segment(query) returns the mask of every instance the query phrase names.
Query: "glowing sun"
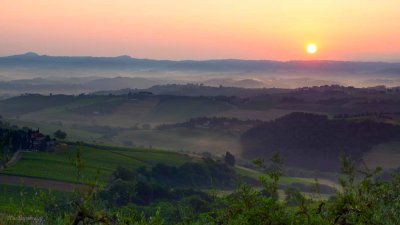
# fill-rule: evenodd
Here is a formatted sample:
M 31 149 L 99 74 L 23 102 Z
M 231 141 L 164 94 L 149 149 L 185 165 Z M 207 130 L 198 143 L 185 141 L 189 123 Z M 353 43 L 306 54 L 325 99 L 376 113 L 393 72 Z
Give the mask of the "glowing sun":
M 308 45 L 307 43 L 306 50 L 308 54 L 315 54 L 318 50 L 318 49 L 317 45 L 313 43 L 309 43 Z

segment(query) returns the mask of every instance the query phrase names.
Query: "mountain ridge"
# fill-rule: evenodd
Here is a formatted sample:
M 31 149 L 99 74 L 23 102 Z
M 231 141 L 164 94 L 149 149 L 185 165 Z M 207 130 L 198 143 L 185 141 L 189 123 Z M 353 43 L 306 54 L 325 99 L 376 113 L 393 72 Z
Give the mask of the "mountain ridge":
M 25 53 L 12 55 L 0 56 L 0 59 L 7 58 L 22 58 L 27 57 L 50 58 L 76 58 L 107 59 L 121 59 L 128 60 L 126 59 L 137 60 L 159 61 L 166 62 L 261 62 L 284 63 L 290 64 L 301 63 L 315 62 L 326 63 L 350 63 L 367 64 L 371 63 L 378 64 L 400 64 L 400 62 L 379 61 L 379 60 L 375 61 L 351 60 L 324 60 L 326 59 L 320 60 L 283 60 L 257 59 L 250 59 L 230 58 L 212 59 L 214 58 L 200 60 L 192 59 L 175 60 L 169 59 L 161 59 L 143 58 L 139 58 L 133 57 L 129 55 L 109 56 L 92 56 L 88 55 L 76 56 L 49 55 L 45 54 L 41 54 L 34 52 L 29 51 Z
M 229 75 L 229 77 L 237 76 L 244 78 L 254 77 L 268 75 L 278 76 L 282 75 L 289 76 L 313 76 L 315 75 L 327 77 L 329 74 L 334 79 L 341 77 L 346 80 L 350 77 L 362 77 L 367 78 L 379 75 L 383 75 L 387 78 L 398 78 L 400 75 L 400 63 L 384 62 L 331 61 L 327 60 L 303 61 L 298 60 L 286 61 L 260 60 L 225 59 L 199 60 L 164 60 L 135 58 L 126 55 L 114 57 L 71 56 L 56 56 L 40 55 L 33 52 L 29 52 L 25 54 L 10 56 L 0 57 L 0 76 L 18 78 L 47 77 L 63 77 L 67 76 L 71 77 L 96 76 L 107 77 L 114 76 L 139 76 L 148 75 L 165 77 L 184 76 L 192 81 L 195 75 L 218 76 Z

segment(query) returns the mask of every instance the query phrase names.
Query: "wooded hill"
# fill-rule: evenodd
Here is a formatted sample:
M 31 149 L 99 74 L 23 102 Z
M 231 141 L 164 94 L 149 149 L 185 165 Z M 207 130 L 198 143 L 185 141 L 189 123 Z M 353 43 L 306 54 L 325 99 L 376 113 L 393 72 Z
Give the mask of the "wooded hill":
M 241 142 L 243 149 L 243 156 L 247 158 L 267 157 L 278 151 L 284 160 L 286 165 L 314 169 L 336 171 L 339 167 L 339 157 L 346 154 L 356 160 L 360 160 L 363 154 L 368 151 L 375 145 L 396 139 L 400 133 L 400 126 L 382 123 L 378 123 L 366 120 L 356 122 L 347 120 L 330 119 L 326 116 L 306 113 L 292 113 L 270 122 L 265 122 L 260 125 L 249 130 L 242 135 Z

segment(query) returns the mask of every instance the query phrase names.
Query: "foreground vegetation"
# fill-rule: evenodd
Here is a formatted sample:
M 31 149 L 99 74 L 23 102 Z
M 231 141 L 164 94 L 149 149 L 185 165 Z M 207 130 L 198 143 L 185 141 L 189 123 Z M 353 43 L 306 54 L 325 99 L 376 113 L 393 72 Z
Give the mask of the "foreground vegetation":
M 240 185 L 233 193 L 223 196 L 191 189 L 184 188 L 178 183 L 170 182 L 167 176 L 157 177 L 157 166 L 151 171 L 139 169 L 135 172 L 123 169 L 119 169 L 114 172 L 108 188 L 102 190 L 96 189 L 97 183 L 95 179 L 85 191 L 78 191 L 71 196 L 66 196 L 62 200 L 54 198 L 52 194 L 39 191 L 43 204 L 37 204 L 38 211 L 16 211 L 0 215 L 1 224 L 15 224 L 16 219 L 25 218 L 26 224 L 31 224 L 32 218 L 47 224 L 152 224 L 156 225 L 167 224 L 190 224 L 195 225 L 205 224 L 216 225 L 227 224 L 253 225 L 276 224 L 313 224 L 317 225 L 326 224 L 399 224 L 400 198 L 400 177 L 398 173 L 391 174 L 390 179 L 382 179 L 380 175 L 380 168 L 372 171 L 366 168 L 361 171 L 356 170 L 355 163 L 348 158 L 342 158 L 341 175 L 339 179 L 342 188 L 328 199 L 319 198 L 319 185 L 316 181 L 314 194 L 310 199 L 296 189 L 290 188 L 285 190 L 285 199 L 279 199 L 278 190 L 278 183 L 283 171 L 281 159 L 275 155 L 272 159 L 273 164 L 267 168 L 266 175 L 260 177 L 262 188 L 254 188 L 245 184 Z M 256 160 L 256 164 L 261 167 L 267 167 L 263 160 Z M 184 170 L 188 173 L 194 173 L 188 170 Z M 211 166 L 205 162 L 204 166 Z M 77 171 L 83 169 L 78 166 Z

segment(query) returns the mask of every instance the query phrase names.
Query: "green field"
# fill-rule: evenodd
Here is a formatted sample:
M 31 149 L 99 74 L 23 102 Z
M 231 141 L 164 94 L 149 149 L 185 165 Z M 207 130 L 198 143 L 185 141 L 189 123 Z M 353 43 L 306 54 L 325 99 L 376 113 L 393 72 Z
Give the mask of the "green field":
M 24 152 L 19 162 L 15 165 L 5 169 L 2 173 L 10 175 L 33 177 L 70 182 L 77 182 L 77 170 L 75 165 L 77 149 L 81 151 L 81 158 L 84 164 L 82 171 L 82 182 L 92 182 L 98 175 L 100 183 L 105 184 L 107 183 L 112 173 L 118 166 L 133 169 L 143 166 L 151 166 L 159 163 L 163 163 L 171 165 L 179 165 L 192 159 L 182 154 L 171 152 L 157 150 L 134 148 L 125 148 L 107 147 L 103 146 L 102 148 L 86 146 L 76 146 L 58 150 L 54 153 L 32 152 Z
M 2 171 L 3 174 L 25 177 L 30 177 L 70 182 L 74 183 L 78 182 L 77 178 L 76 155 L 79 150 L 83 164 L 80 182 L 86 183 L 92 182 L 98 177 L 98 182 L 103 185 L 107 184 L 112 173 L 120 166 L 130 169 L 135 169 L 142 166 L 150 167 L 160 163 L 164 163 L 168 165 L 180 165 L 186 162 L 195 160 L 193 157 L 180 153 L 155 149 L 133 148 L 117 147 L 102 145 L 81 145 L 79 146 L 70 146 L 62 149 L 58 149 L 55 153 L 33 152 L 24 152 L 21 158 L 17 164 Z M 314 180 L 309 178 L 287 177 L 282 177 L 280 183 L 284 185 L 294 183 L 313 184 Z M 255 179 L 264 174 L 258 171 L 238 166 L 235 171 L 240 175 L 250 177 Z M 319 180 L 320 184 L 325 184 L 329 186 L 335 186 L 335 183 L 327 180 Z

